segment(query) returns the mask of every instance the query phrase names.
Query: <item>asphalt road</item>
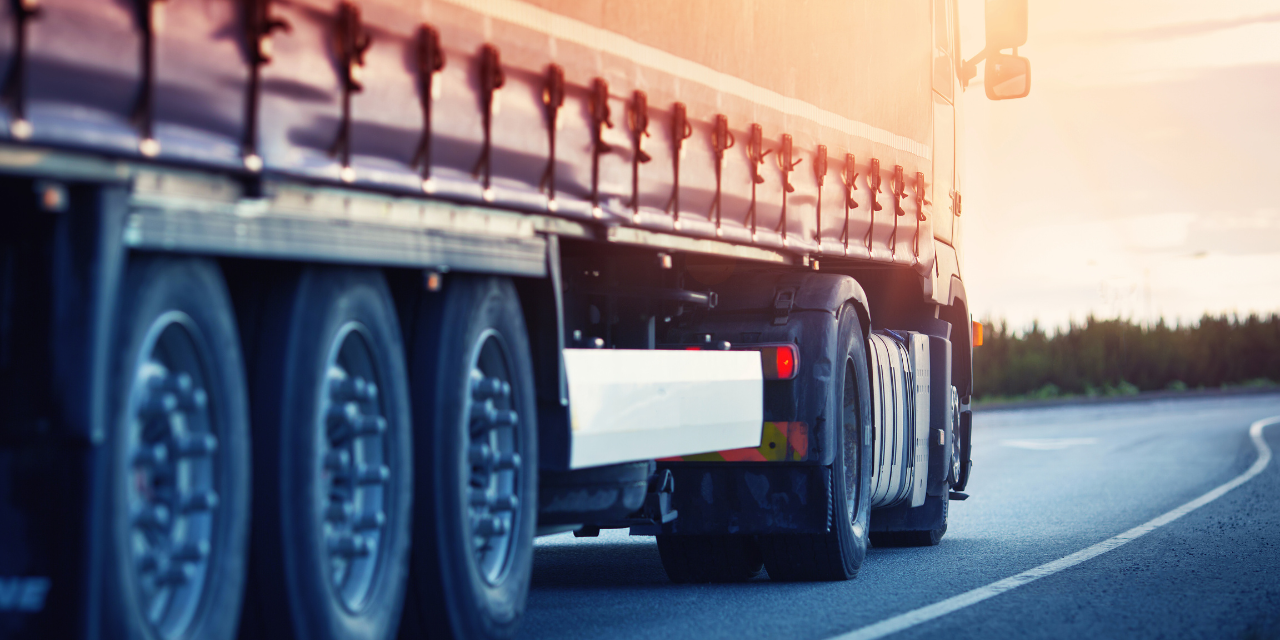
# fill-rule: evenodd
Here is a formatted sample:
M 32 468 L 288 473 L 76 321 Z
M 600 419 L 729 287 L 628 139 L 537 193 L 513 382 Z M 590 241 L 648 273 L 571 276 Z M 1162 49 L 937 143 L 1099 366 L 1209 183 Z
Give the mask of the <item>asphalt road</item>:
M 952 503 L 950 529 L 939 547 L 912 549 L 871 549 L 857 579 L 843 583 L 776 584 L 764 577 L 739 585 L 675 585 L 666 581 L 653 539 L 609 531 L 594 539 L 576 539 L 567 533 L 538 540 L 532 587 L 521 638 L 623 638 L 779 638 L 826 640 L 985 586 L 1100 543 L 1184 505 L 1245 472 L 1259 456 L 1247 432 L 1252 421 L 1280 414 L 1280 394 L 980 413 L 975 416 L 974 468 L 969 501 Z M 1135 638 L 1280 638 L 1280 424 L 1266 429 L 1263 436 L 1277 456 L 1260 474 L 1216 500 L 1125 545 L 1054 574 L 901 631 L 893 638 L 1112 637 Z

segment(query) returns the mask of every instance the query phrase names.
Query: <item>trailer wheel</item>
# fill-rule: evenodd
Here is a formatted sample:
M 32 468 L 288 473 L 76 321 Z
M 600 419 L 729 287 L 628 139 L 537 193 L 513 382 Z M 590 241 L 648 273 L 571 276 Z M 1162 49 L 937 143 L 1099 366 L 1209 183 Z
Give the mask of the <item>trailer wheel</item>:
M 837 348 L 844 366 L 838 368 L 839 375 L 831 376 L 829 393 L 839 404 L 833 403 L 839 416 L 839 437 L 834 460 L 830 467 L 833 516 L 831 530 L 823 534 L 777 534 L 760 537 L 766 568 L 771 579 L 784 581 L 847 580 L 855 577 L 866 554 L 870 498 L 870 431 L 872 424 L 866 340 L 853 307 L 845 304 L 840 313 Z
M 254 588 L 246 635 L 323 639 L 392 637 L 398 628 L 405 591 L 410 540 L 412 472 L 409 402 L 401 335 L 389 290 L 379 271 L 312 267 L 282 278 L 269 289 L 267 307 L 257 339 L 259 349 L 254 387 L 255 473 L 258 482 L 253 545 Z
M 229 295 L 217 266 L 205 260 L 134 257 L 124 280 L 114 348 L 110 402 L 114 422 L 109 440 L 107 534 L 104 538 L 103 617 L 105 636 L 154 639 L 187 638 L 230 639 L 236 632 L 244 586 L 249 508 L 248 414 L 243 369 Z
M 532 361 L 525 324 L 515 288 L 510 279 L 460 275 L 449 278 L 442 293 L 426 295 L 417 306 L 410 358 L 417 432 L 417 455 L 423 470 L 418 479 L 410 605 L 407 609 L 401 637 L 419 637 L 435 633 L 459 639 L 502 639 L 514 637 L 525 607 L 532 570 L 533 542 L 537 512 L 537 433 Z
M 760 574 L 763 568 L 763 558 L 759 544 L 751 536 L 739 535 L 657 535 L 657 544 L 663 567 L 669 579 L 675 583 L 721 583 L 746 581 Z

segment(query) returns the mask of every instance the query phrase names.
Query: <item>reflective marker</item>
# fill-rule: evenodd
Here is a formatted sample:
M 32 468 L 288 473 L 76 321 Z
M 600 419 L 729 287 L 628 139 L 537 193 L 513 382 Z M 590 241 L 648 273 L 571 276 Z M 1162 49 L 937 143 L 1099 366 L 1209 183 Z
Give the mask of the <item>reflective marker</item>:
M 793 379 L 796 375 L 798 367 L 798 351 L 797 346 L 790 344 L 755 347 L 761 354 L 763 377 L 768 380 L 786 380 Z

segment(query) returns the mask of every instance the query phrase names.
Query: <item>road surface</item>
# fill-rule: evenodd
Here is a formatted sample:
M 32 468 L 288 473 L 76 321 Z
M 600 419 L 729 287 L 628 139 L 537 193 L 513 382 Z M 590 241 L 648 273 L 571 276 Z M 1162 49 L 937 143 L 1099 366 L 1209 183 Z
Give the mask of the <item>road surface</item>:
M 935 617 L 918 613 L 923 608 L 982 588 L 1102 543 L 1172 511 L 1247 473 L 1261 451 L 1248 434 L 1251 423 L 1280 413 L 1280 395 L 1208 399 L 1204 398 L 982 413 L 975 415 L 974 468 L 969 501 L 952 503 L 950 529 L 936 548 L 871 549 L 858 577 L 850 582 L 785 584 L 762 577 L 747 583 L 726 585 L 674 585 L 666 581 L 653 539 L 609 531 L 594 540 L 565 534 L 538 539 L 532 586 L 522 639 L 652 638 L 701 640 L 751 638 L 826 639 L 876 630 L 871 625 L 891 619 L 911 621 L 892 638 L 1095 637 L 1156 638 L 1280 638 L 1280 460 L 1274 460 L 1250 479 L 1195 510 L 1118 547 L 1028 583 Z M 1265 442 L 1280 455 L 1280 424 L 1263 430 Z

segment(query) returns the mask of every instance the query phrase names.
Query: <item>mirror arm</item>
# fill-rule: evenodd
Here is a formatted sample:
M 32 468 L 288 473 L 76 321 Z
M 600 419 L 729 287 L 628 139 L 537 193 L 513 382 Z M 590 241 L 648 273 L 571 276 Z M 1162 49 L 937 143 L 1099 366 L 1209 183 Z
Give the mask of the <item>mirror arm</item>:
M 962 68 L 961 81 L 963 87 L 967 88 L 969 81 L 976 77 L 977 73 L 977 63 L 986 59 L 992 51 L 985 48 L 972 58 L 963 62 Z

